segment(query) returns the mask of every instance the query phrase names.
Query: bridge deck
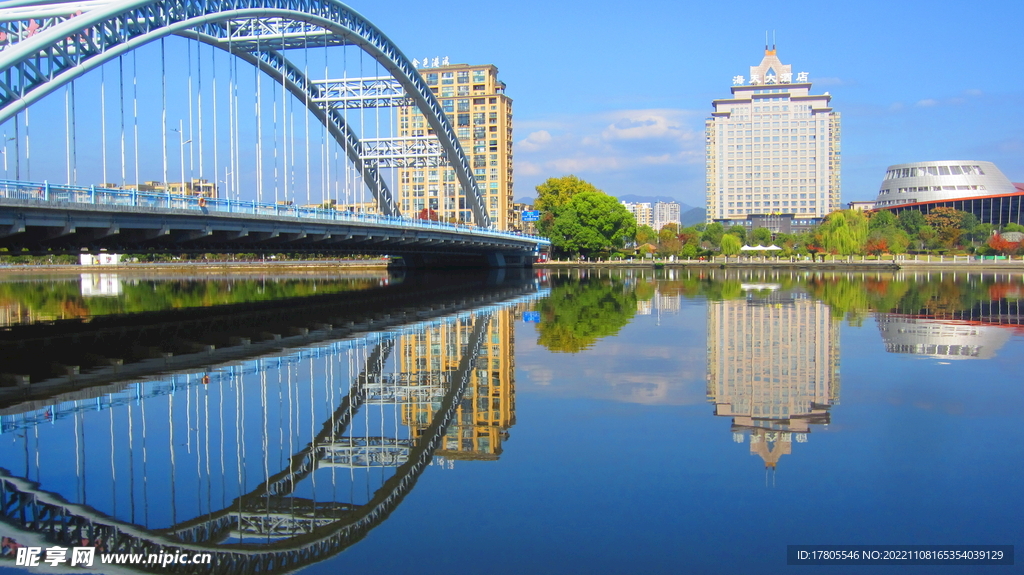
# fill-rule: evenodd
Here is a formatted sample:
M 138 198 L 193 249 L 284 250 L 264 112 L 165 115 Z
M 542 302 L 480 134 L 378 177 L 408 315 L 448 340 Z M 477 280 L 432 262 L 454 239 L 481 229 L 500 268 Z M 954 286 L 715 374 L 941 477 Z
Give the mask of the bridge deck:
M 104 250 L 121 253 L 178 252 L 326 252 L 379 253 L 406 256 L 437 256 L 439 262 L 475 257 L 493 260 L 496 253 L 511 260 L 510 265 L 528 264 L 527 259 L 551 245 L 547 239 L 476 227 L 413 219 L 362 214 L 336 210 L 254 202 L 118 189 L 91 188 L 0 180 L 0 247 L 33 253 L 73 253 Z

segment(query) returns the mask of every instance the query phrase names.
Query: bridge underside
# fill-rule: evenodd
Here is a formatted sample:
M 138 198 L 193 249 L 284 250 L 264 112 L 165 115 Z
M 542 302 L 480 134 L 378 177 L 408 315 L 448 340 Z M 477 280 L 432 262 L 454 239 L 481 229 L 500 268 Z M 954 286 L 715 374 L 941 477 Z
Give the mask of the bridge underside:
M 28 200 L 2 200 L 0 204 L 0 248 L 13 255 L 73 254 L 104 251 L 123 254 L 184 253 L 302 253 L 375 254 L 395 256 L 407 267 L 435 268 L 458 267 L 520 267 L 532 264 L 534 245 L 531 241 L 494 237 L 475 229 L 454 230 L 449 227 L 434 229 L 358 219 L 337 221 L 269 215 L 235 214 L 199 209 L 177 209 L 99 206 L 70 204 L 57 210 L 50 204 Z

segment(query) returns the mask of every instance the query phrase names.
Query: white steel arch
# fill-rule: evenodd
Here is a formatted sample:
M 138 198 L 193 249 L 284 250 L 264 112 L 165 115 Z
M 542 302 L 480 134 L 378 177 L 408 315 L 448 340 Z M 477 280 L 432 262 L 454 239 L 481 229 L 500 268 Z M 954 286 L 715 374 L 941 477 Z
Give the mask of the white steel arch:
M 337 43 L 358 46 L 384 67 L 403 87 L 423 113 L 452 164 L 478 225 L 490 228 L 491 222 L 468 161 L 451 125 L 434 96 L 410 61 L 386 35 L 354 10 L 336 0 L 102 0 L 62 3 L 27 0 L 8 4 L 0 13 L 0 25 L 30 21 L 35 23 L 36 29 L 28 34 L 8 34 L 10 40 L 18 39 L 0 52 L 0 124 L 43 97 L 106 62 L 158 39 L 173 34 L 193 39 L 198 32 L 214 38 L 227 38 L 228 22 L 276 19 L 308 25 L 324 31 L 324 37 Z M 370 173 L 370 191 L 380 190 L 378 201 L 386 213 L 398 214 L 392 199 L 377 175 Z M 324 122 L 351 156 L 352 139 L 344 135 L 347 129 Z M 265 62 L 284 58 L 261 49 L 252 56 Z M 307 90 L 310 82 L 303 80 L 292 81 Z

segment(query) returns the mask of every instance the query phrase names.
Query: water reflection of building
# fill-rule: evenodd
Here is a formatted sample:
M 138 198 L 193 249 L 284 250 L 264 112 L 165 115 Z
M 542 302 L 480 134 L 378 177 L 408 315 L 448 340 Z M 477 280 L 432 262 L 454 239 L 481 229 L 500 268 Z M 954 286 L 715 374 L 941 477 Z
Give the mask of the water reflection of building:
M 666 294 L 661 291 L 660 286 L 658 286 L 652 298 L 648 300 L 637 300 L 637 315 L 650 315 L 654 312 L 677 313 L 681 310 L 681 299 L 678 294 L 672 295 Z
M 715 415 L 732 418 L 733 439 L 741 444 L 749 434 L 750 452 L 759 455 L 767 467 L 774 468 L 781 456 L 790 453 L 792 442 L 806 442 L 812 425 L 829 424 L 830 408 L 838 402 L 840 385 L 839 374 L 839 335 L 837 322 L 831 317 L 829 307 L 800 292 L 778 290 L 766 294 L 763 289 L 759 294 L 749 293 L 747 299 L 709 302 L 708 329 L 708 370 L 707 397 L 715 406 Z
M 1004 326 L 985 325 L 975 322 L 942 320 L 895 313 L 880 313 L 875 316 L 887 352 L 918 355 L 949 360 L 956 359 L 989 359 L 995 356 L 997 351 L 1010 339 L 1011 331 Z
M 117 274 L 80 274 L 80 289 L 83 297 L 116 297 L 122 295 L 122 282 Z
M 508 438 L 508 429 L 515 423 L 514 348 L 513 326 L 515 309 L 504 309 L 494 314 L 488 326 L 485 340 L 477 357 L 469 385 L 463 397 L 455 418 L 442 444 L 435 454 L 449 459 L 480 460 L 498 459 L 502 451 L 502 442 Z M 399 363 L 401 371 L 414 379 L 422 372 L 455 370 L 473 325 L 463 322 L 457 330 L 403 335 L 399 343 Z M 410 426 L 412 438 L 419 437 L 433 419 L 439 404 L 435 402 L 406 403 L 403 410 L 403 423 Z

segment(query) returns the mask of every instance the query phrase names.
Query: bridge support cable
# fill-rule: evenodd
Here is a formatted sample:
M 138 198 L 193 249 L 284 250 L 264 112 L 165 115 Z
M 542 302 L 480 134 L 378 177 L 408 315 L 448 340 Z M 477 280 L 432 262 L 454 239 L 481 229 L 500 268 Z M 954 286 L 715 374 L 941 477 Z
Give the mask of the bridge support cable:
M 359 15 L 337 0 L 315 0 L 299 5 L 290 0 L 267 0 L 259 9 L 242 0 L 218 0 L 183 5 L 162 0 L 101 4 L 77 17 L 60 12 L 60 5 L 50 6 L 44 29 L 34 36 L 22 39 L 0 55 L 0 71 L 14 70 L 11 83 L 0 85 L 0 122 L 12 116 L 62 85 L 106 61 L 168 34 L 188 35 L 189 30 L 208 30 L 229 21 L 245 22 L 248 44 L 266 42 L 266 46 L 296 47 L 306 41 L 301 31 L 318 34 L 326 45 L 352 45 L 371 56 L 405 87 L 438 135 L 453 163 L 478 225 L 489 228 L 490 221 L 468 162 L 454 131 L 435 98 L 411 64 L 383 33 Z M 0 9 L 0 22 L 17 20 L 25 16 Z M 285 35 L 282 26 L 290 26 L 294 31 Z M 26 140 L 26 165 L 30 157 Z

